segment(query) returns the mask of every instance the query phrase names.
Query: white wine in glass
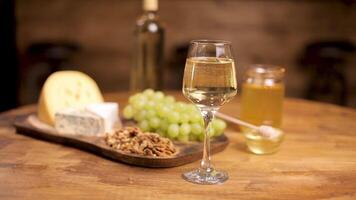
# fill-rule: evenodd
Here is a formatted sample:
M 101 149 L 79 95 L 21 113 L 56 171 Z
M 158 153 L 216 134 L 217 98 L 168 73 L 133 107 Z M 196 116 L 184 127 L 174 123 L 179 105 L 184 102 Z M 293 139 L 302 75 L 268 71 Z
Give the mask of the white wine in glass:
M 236 95 L 237 89 L 235 66 L 231 51 L 231 42 L 210 40 L 196 40 L 191 42 L 184 72 L 183 85 L 183 95 L 192 102 L 199 108 L 204 120 L 205 131 L 203 157 L 201 164 L 199 169 L 184 173 L 183 178 L 188 181 L 199 184 L 217 184 L 222 183 L 228 179 L 227 172 L 215 170 L 210 161 L 210 142 L 209 133 L 211 121 L 213 120 L 215 112 L 225 103 L 232 99 Z

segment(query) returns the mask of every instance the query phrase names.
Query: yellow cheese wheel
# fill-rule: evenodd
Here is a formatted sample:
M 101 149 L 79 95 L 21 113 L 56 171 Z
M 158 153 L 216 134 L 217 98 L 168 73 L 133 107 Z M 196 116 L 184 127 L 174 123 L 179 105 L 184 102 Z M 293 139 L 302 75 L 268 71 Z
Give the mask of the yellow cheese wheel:
M 55 113 L 60 110 L 67 108 L 78 107 L 82 107 L 88 104 L 95 103 L 99 103 L 103 102 L 103 97 L 95 81 L 87 75 L 81 72 L 77 71 L 59 71 L 50 75 L 43 86 L 41 92 L 38 104 L 38 116 L 40 120 L 50 125 L 54 125 Z

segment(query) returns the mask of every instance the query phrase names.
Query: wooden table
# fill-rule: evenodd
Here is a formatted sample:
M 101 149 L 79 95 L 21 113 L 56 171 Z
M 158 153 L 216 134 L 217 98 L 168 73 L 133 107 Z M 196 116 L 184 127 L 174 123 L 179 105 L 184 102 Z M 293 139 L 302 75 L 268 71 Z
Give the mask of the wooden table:
M 226 133 L 231 141 L 226 150 L 213 156 L 213 161 L 216 166 L 229 172 L 230 178 L 224 185 L 205 186 L 197 185 L 186 182 L 180 177 L 181 173 L 189 169 L 198 167 L 199 162 L 192 163 L 181 167 L 161 169 L 154 169 L 135 167 L 115 162 L 75 149 L 34 139 L 26 136 L 16 134 L 12 124 L 15 117 L 35 110 L 34 106 L 23 107 L 0 114 L 0 199 L 136 199 L 162 199 L 166 200 L 175 199 L 240 199 L 286 199 L 290 200 L 325 199 L 333 200 L 350 199 L 356 200 L 356 110 L 330 105 L 295 99 L 285 100 L 284 127 L 287 136 L 282 148 L 277 154 L 260 156 L 249 153 L 246 149 L 243 138 L 236 127 L 230 126 Z M 222 111 L 228 114 L 238 116 L 240 102 L 236 99 L 223 107 Z M 127 93 L 107 95 L 107 100 L 119 102 L 121 106 L 127 102 Z

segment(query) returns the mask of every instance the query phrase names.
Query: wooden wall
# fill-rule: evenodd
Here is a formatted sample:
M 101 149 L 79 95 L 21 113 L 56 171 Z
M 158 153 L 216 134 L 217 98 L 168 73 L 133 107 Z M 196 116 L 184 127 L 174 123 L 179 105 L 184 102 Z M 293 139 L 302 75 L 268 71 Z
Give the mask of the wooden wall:
M 238 72 L 240 81 L 243 72 L 250 63 L 267 63 L 285 66 L 287 70 L 287 93 L 292 96 L 301 96 L 306 81 L 305 76 L 296 66 L 296 59 L 307 43 L 315 40 L 347 38 L 356 43 L 356 15 L 355 6 L 350 6 L 338 1 L 297 0 L 161 0 L 159 14 L 166 27 L 166 59 L 170 58 L 174 49 L 177 45 L 186 44 L 190 39 L 205 38 L 223 39 L 232 41 L 236 59 L 238 63 Z M 47 40 L 67 40 L 77 42 L 82 46 L 82 50 L 73 60 L 73 67 L 86 72 L 96 79 L 104 91 L 113 91 L 124 90 L 128 88 L 129 72 L 135 20 L 141 11 L 140 0 L 20 0 L 16 0 L 17 30 L 18 45 L 20 53 L 24 53 L 25 49 L 32 43 Z M 352 83 L 353 91 L 356 87 L 356 59 L 352 59 L 348 75 Z M 171 75 L 168 79 L 178 78 Z

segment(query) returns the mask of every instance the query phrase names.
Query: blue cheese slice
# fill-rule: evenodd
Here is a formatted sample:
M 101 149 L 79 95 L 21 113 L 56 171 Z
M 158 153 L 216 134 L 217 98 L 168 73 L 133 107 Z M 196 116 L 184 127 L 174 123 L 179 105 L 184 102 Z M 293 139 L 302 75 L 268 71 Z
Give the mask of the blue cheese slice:
M 100 134 L 105 132 L 104 125 L 104 120 L 98 116 L 83 109 L 65 109 L 67 110 L 60 111 L 55 114 L 55 127 L 58 132 L 64 134 L 70 134 L 74 135 L 78 134 L 83 135 L 90 135 L 92 136 Z
M 72 108 L 59 111 L 55 115 L 55 127 L 58 132 L 64 134 L 78 135 L 99 136 L 103 135 L 108 132 L 116 128 L 121 128 L 121 123 L 118 116 L 118 105 L 115 103 L 99 103 L 97 104 L 91 104 L 81 108 Z

